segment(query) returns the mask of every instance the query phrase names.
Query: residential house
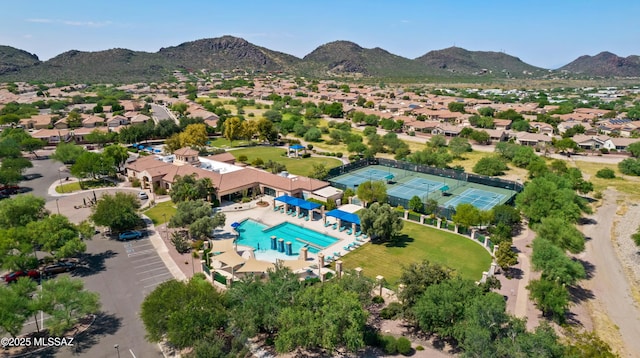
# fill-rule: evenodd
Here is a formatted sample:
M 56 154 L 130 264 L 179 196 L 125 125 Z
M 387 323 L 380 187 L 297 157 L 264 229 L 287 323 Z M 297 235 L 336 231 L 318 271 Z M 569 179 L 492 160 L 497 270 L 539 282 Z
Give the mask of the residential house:
M 33 132 L 31 135 L 34 138 L 40 139 L 44 141 L 49 145 L 55 145 L 61 142 L 68 142 L 71 138 L 71 132 L 67 129 L 41 129 Z
M 125 117 L 120 115 L 117 115 L 107 119 L 105 123 L 106 123 L 107 127 L 111 128 L 118 127 L 120 126 L 129 124 L 129 119 Z
M 553 126 L 547 123 L 541 122 L 530 122 L 529 124 L 531 128 L 536 130 L 537 133 L 549 136 L 553 136 L 553 132 L 554 130 Z
M 133 124 L 141 123 L 145 123 L 150 120 L 151 120 L 151 117 L 148 116 L 143 114 L 137 114 L 137 115 L 132 118 L 131 117 L 130 123 Z
M 404 121 L 404 128 L 405 132 L 427 133 L 431 134 L 441 123 L 437 121 L 423 121 L 414 120 L 410 121 Z
M 105 119 L 101 117 L 97 116 L 88 116 L 82 120 L 82 126 L 88 128 L 95 128 L 96 126 L 100 126 L 104 125 L 105 121 Z
M 434 134 L 439 134 L 443 135 L 447 137 L 457 137 L 460 133 L 463 128 L 459 126 L 456 126 L 444 123 L 440 123 L 432 132 Z
M 590 129 L 593 127 L 589 124 L 590 123 L 573 120 L 568 121 L 562 122 L 557 125 L 558 132 L 562 134 L 566 132 L 567 130 L 576 126 L 582 126 L 585 130 L 585 131 Z
M 86 136 L 94 131 L 98 131 L 100 132 L 107 133 L 109 132 L 109 128 L 104 126 L 99 126 L 101 127 L 83 127 L 77 128 L 71 131 L 71 135 L 72 135 L 74 140 L 79 143 L 87 143 Z
M 27 118 L 21 119 L 18 123 L 27 129 L 45 129 L 52 125 L 53 116 L 46 114 L 40 114 L 42 115 L 37 115 Z
M 537 133 L 519 132 L 515 132 L 513 135 L 517 144 L 528 146 L 550 145 L 552 142 L 551 136 L 543 134 Z
M 508 119 L 495 119 L 493 120 L 496 131 L 497 130 L 501 130 L 505 131 L 510 129 L 511 127 L 512 121 Z

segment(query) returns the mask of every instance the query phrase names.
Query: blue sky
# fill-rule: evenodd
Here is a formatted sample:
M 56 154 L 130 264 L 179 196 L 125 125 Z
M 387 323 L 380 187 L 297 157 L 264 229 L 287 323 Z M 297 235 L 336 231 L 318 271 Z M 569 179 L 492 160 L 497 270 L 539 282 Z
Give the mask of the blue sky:
M 621 56 L 640 55 L 640 26 L 636 15 L 640 13 L 640 2 L 627 0 L 611 1 L 578 0 L 532 1 L 519 0 L 489 1 L 406 0 L 390 1 L 369 0 L 277 1 L 214 1 L 82 0 L 21 0 L 3 1 L 0 19 L 0 45 L 8 45 L 34 53 L 43 61 L 68 50 L 94 51 L 118 48 L 155 52 L 162 47 L 174 46 L 187 41 L 229 35 L 241 37 L 257 45 L 301 57 L 325 43 L 337 40 L 349 40 L 367 48 L 380 47 L 395 54 L 409 58 L 418 57 L 430 51 L 456 46 L 470 50 L 499 51 L 518 57 L 529 64 L 545 68 L 556 68 L 572 61 L 582 55 L 595 55 L 602 51 L 609 51 Z

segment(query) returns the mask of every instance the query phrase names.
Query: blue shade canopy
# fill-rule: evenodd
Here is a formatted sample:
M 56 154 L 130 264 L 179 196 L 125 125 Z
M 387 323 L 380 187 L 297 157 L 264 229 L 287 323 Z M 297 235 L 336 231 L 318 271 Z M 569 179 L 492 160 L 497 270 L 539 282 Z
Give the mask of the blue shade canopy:
M 296 145 L 293 145 L 289 148 L 292 149 L 297 150 L 302 149 L 306 148 L 305 147 L 299 144 L 294 144 Z
M 142 150 L 143 149 L 145 148 L 144 145 L 138 145 L 138 149 Z
M 395 176 L 392 174 L 390 174 L 386 176 L 385 177 L 386 180 L 390 180 L 394 179 Z
M 335 217 L 341 220 L 342 221 L 353 223 L 360 225 L 360 219 L 358 215 L 337 209 L 335 209 L 326 213 L 326 216 Z
M 289 205 L 299 207 L 303 209 L 310 210 L 312 210 L 320 207 L 322 205 L 315 203 L 311 202 L 301 199 L 289 196 L 290 195 L 283 195 L 276 198 L 274 199 L 277 201 L 283 202 Z
M 445 185 L 440 188 L 440 189 L 442 192 L 446 191 L 450 189 L 448 185 Z

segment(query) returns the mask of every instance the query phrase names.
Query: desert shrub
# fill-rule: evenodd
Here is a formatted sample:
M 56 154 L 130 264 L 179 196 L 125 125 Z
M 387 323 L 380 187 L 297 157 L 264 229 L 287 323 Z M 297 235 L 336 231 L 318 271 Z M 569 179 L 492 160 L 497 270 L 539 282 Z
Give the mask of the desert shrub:
M 608 154 L 609 152 L 610 151 L 606 148 L 601 148 L 600 151 L 602 154 Z
M 389 305 L 381 310 L 380 315 L 383 319 L 395 319 L 400 317 L 402 313 L 402 306 L 400 303 L 396 302 L 391 302 Z
M 424 347 L 420 345 L 415 348 L 417 352 L 418 351 L 424 351 Z
M 342 152 L 338 152 L 334 155 L 338 158 L 342 158 L 343 154 Z
M 238 158 L 239 161 L 242 162 L 246 162 L 248 159 L 246 155 L 240 155 Z
M 300 157 L 304 158 L 308 158 L 311 157 L 311 154 L 309 153 L 305 153 Z
M 412 352 L 411 343 L 407 338 L 403 337 L 399 337 L 396 342 L 396 346 L 398 353 L 402 354 L 403 355 L 408 355 Z
M 384 298 L 381 296 L 377 295 L 373 297 L 372 302 L 376 304 L 380 304 L 384 303 Z
M 262 158 L 256 158 L 251 164 L 256 167 L 260 167 L 264 165 L 264 162 Z
M 599 172 L 596 173 L 596 177 L 606 179 L 611 179 L 615 178 L 615 171 L 609 168 L 604 168 L 597 171 Z
M 139 179 L 135 178 L 131 178 L 130 180 L 132 187 L 141 187 L 141 183 Z
M 397 342 L 395 337 L 388 335 L 382 337 L 381 341 L 382 345 L 382 348 L 385 353 L 386 354 L 390 354 L 390 355 L 398 353 L 397 352 Z

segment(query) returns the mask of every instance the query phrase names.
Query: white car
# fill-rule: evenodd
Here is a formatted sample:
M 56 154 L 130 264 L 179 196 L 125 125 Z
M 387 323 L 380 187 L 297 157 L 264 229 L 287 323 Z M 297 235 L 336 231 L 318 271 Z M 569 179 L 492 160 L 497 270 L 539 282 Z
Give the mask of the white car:
M 142 191 L 140 191 L 138 195 L 138 197 L 140 200 L 144 200 L 148 199 L 148 196 L 146 192 Z

